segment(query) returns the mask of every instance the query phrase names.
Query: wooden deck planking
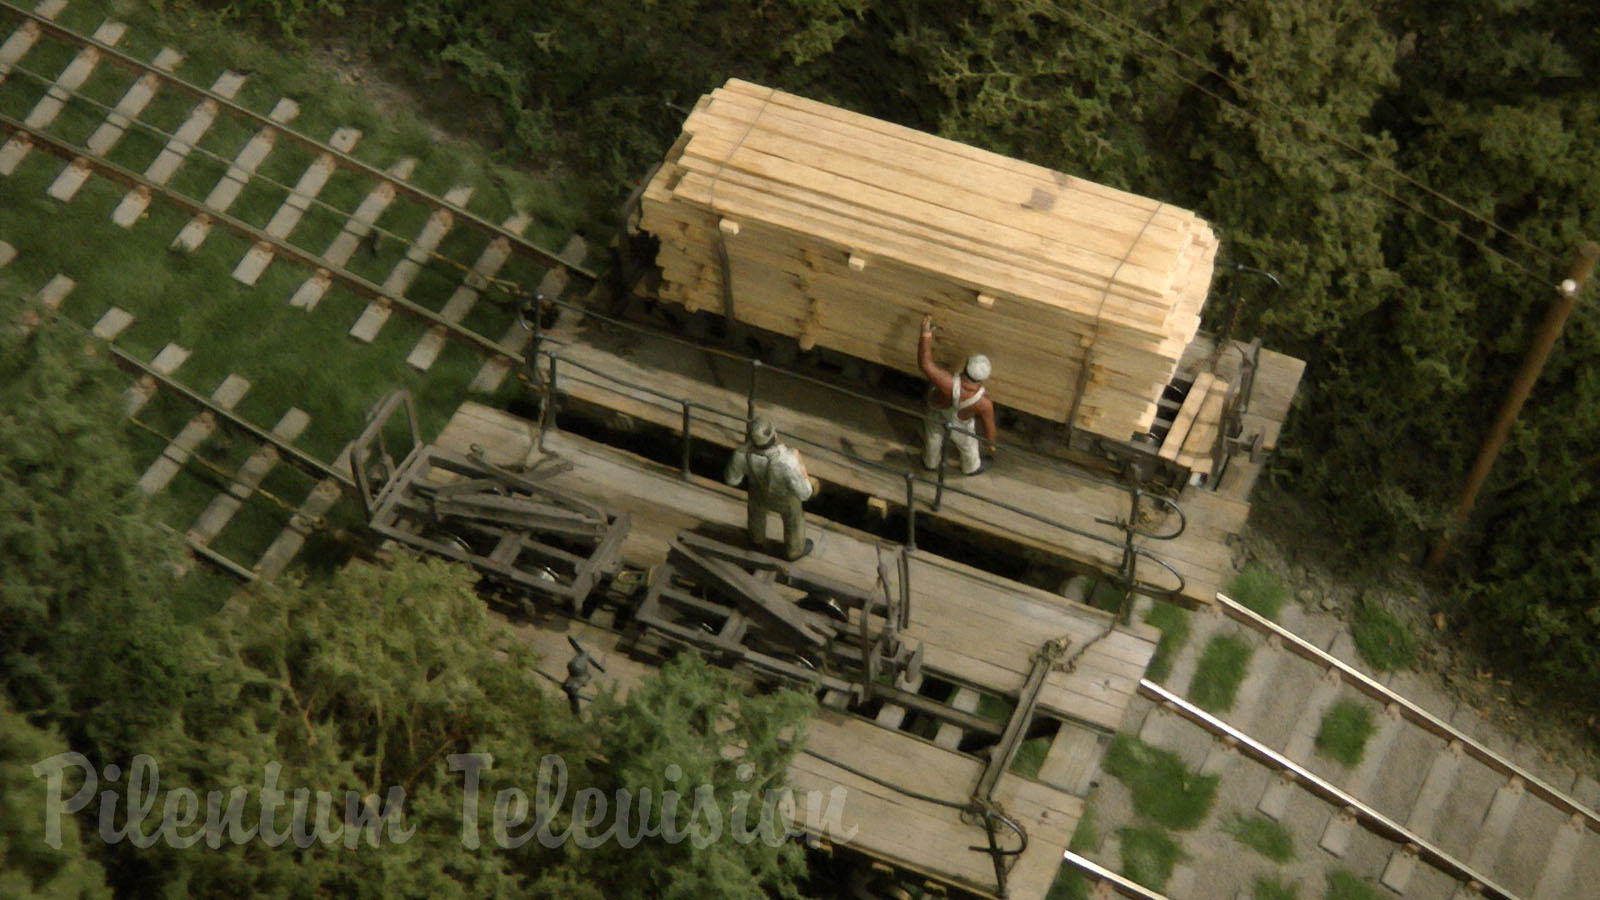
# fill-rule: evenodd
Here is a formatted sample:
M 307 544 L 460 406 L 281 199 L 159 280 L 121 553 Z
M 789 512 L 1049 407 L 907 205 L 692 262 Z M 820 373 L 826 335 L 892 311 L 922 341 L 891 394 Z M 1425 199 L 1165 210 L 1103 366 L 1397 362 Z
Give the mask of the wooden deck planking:
M 1071 654 L 1104 631 L 1109 614 L 920 551 L 913 558 L 911 640 L 924 643 L 926 668 L 1001 693 L 1016 691 L 1026 678 L 1032 655 L 1044 641 L 1069 634 Z M 645 567 L 660 562 L 666 552 L 663 540 L 683 529 L 709 524 L 737 532 L 744 520 L 743 492 L 701 479 L 683 480 L 671 471 L 558 432 L 547 433 L 544 446 L 576 465 L 553 482 L 634 514 L 635 532 L 623 546 L 623 558 Z M 1115 631 L 1084 653 L 1073 673 L 1054 672 L 1047 679 L 1039 701 L 1046 712 L 1114 730 L 1154 647 L 1151 637 Z M 460 407 L 439 438 L 439 445 L 465 453 L 474 443 L 486 449 L 491 460 L 508 465 L 524 464 L 533 442 L 529 424 L 500 411 L 471 402 Z M 805 568 L 852 583 L 871 587 L 876 578 L 879 545 L 836 524 L 811 520 L 808 533 L 817 545 Z
M 788 783 L 798 791 L 818 790 L 823 798 L 839 786 L 847 791 L 839 821 L 846 833 L 830 837 L 835 843 L 895 860 L 914 870 L 962 881 L 979 890 L 993 890 L 993 872 L 988 856 L 967 849 L 985 841 L 982 828 L 962 823 L 957 810 L 913 798 L 841 768 L 817 756 L 802 752 L 788 770 Z M 806 731 L 806 749 L 914 791 L 958 803 L 965 802 L 983 769 L 982 761 L 905 733 L 887 729 L 850 714 L 820 709 Z M 1066 847 L 1081 815 L 1081 799 L 1060 790 L 1007 774 L 1001 778 L 996 797 L 1009 813 L 1025 818 L 1031 847 L 1008 876 L 1013 898 L 1042 897 L 1059 866 L 1061 850 Z M 618 649 L 619 635 L 563 617 L 552 616 L 533 625 L 512 624 L 513 632 L 539 653 L 538 670 L 554 683 L 564 679 L 571 652 L 566 637 L 576 636 L 604 667 L 585 696 L 606 685 L 622 694 L 652 675 L 655 667 Z
M 695 413 L 694 436 L 731 448 L 741 441 L 749 374 L 743 366 L 657 339 L 579 332 L 569 327 L 552 333 L 561 342 L 560 355 L 581 365 L 558 367 L 561 389 L 574 398 L 621 411 L 632 417 L 677 430 L 682 411 L 676 402 L 621 384 L 621 380 L 646 385 L 668 398 L 689 398 L 724 414 Z M 1075 477 L 1042 460 L 1003 453 L 997 466 L 977 480 L 952 476 L 948 484 L 1119 541 L 1115 545 L 1086 538 L 975 498 L 948 492 L 940 512 L 918 511 L 1112 571 L 1121 560 L 1120 534 L 1093 521 L 1127 516 L 1127 492 L 1117 485 Z M 783 434 L 805 439 L 794 443 L 818 478 L 903 504 L 904 475 L 920 452 L 920 422 L 909 415 L 885 411 L 879 404 L 835 394 L 819 404 L 817 389 L 767 371 L 758 376 L 758 404 Z M 1187 488 L 1180 499 L 1190 526 L 1176 542 L 1140 540 L 1136 543 L 1173 564 L 1190 582 L 1184 596 L 1193 603 L 1207 603 L 1232 574 L 1228 537 L 1243 529 L 1249 505 L 1209 491 Z M 856 466 L 807 444 L 806 440 L 885 467 L 878 470 Z M 1165 574 L 1147 562 L 1143 571 L 1153 580 Z M 919 486 L 919 498 L 931 500 L 932 487 Z

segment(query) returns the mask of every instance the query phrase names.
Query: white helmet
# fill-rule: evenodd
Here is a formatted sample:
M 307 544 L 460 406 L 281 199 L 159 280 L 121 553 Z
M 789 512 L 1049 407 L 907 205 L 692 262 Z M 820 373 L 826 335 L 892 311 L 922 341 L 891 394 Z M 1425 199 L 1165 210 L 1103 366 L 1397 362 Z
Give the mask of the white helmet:
M 976 382 L 983 382 L 990 376 L 992 369 L 991 364 L 986 355 L 976 354 L 969 357 L 965 363 L 964 374 L 967 379 Z
M 776 438 L 775 428 L 769 419 L 763 416 L 752 419 L 749 423 L 747 433 L 748 440 L 755 448 L 764 448 L 772 444 Z

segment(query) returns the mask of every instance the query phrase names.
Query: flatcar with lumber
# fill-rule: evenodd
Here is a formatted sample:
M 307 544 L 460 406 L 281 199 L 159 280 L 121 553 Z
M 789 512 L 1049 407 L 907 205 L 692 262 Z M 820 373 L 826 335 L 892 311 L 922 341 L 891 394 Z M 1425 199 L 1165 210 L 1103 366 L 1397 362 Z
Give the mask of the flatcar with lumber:
M 1190 210 L 767 87 L 733 79 L 699 100 L 685 120 L 682 134 L 637 194 L 629 226 L 647 240 L 621 242 L 632 256 L 620 269 L 640 279 L 629 287 L 690 314 L 720 317 L 728 329 L 760 334 L 770 347 L 841 355 L 914 377 L 918 322 L 931 313 L 942 329 L 941 349 L 952 361 L 983 352 L 994 362 L 987 390 L 1012 421 L 1047 427 L 1051 444 L 1122 472 L 1137 464 L 1142 480 L 1173 485 L 1214 482 L 1238 451 L 1260 458 L 1275 447 L 1276 431 L 1248 418 L 1254 377 L 1263 364 L 1261 346 L 1216 339 L 1199 331 L 1220 245 L 1212 227 Z M 1299 362 L 1266 351 L 1292 396 Z

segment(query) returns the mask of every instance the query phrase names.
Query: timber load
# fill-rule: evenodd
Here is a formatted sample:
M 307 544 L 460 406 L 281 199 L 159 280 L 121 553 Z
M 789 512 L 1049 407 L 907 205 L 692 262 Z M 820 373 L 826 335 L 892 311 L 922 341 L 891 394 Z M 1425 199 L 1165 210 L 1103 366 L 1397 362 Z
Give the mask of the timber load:
M 815 101 L 736 79 L 699 100 L 674 147 L 641 196 L 641 226 L 660 239 L 661 298 L 795 338 L 804 350 L 818 345 L 914 374 L 921 315 L 932 312 L 943 331 L 937 353 L 950 368 L 972 353 L 986 353 L 994 363 L 988 391 L 998 403 L 1122 442 L 1152 429 L 1160 396 L 1197 331 L 1218 243 L 1208 224 L 1184 209 Z

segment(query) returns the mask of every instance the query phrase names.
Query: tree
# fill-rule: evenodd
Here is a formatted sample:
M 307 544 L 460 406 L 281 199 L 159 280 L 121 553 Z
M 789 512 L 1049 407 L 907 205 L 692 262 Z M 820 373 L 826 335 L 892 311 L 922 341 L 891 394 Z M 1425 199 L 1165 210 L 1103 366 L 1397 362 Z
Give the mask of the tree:
M 42 784 L 32 771 L 34 764 L 68 750 L 59 736 L 31 724 L 0 696 L 0 895 L 17 900 L 55 900 L 59 898 L 102 898 L 112 896 L 100 865 L 88 855 L 75 822 L 69 818 L 61 824 L 56 847 L 52 847 L 43 814 L 44 804 L 39 801 Z

